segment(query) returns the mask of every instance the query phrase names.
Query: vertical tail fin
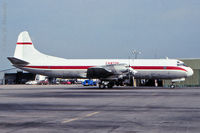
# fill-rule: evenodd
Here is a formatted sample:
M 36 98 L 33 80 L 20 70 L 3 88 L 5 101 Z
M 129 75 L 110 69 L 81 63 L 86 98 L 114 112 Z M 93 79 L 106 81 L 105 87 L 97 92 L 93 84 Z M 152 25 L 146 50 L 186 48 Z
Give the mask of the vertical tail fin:
M 23 31 L 25 32 L 21 32 L 18 37 L 17 44 L 16 42 L 16 47 L 14 55 L 14 57 L 20 59 L 24 59 L 26 56 L 31 54 L 31 51 L 34 51 L 35 49 L 33 45 L 30 37 L 27 31 Z
M 34 64 L 41 65 L 45 64 L 45 65 L 49 63 L 50 61 L 48 60 L 59 62 L 63 62 L 63 59 L 61 58 L 56 57 L 47 55 L 39 52 L 39 51 L 35 49 L 31 39 L 28 32 L 26 31 L 24 31 L 19 34 L 14 55 L 14 57 L 10 57 L 8 58 L 13 64 L 22 65 L 20 66 L 27 64 Z
M 41 53 L 35 49 L 31 39 L 28 32 L 26 31 L 24 31 L 20 33 L 18 37 L 17 44 L 16 42 L 16 47 L 14 55 L 14 57 L 19 59 L 27 61 L 36 60 L 42 56 L 43 56 L 45 55 Z

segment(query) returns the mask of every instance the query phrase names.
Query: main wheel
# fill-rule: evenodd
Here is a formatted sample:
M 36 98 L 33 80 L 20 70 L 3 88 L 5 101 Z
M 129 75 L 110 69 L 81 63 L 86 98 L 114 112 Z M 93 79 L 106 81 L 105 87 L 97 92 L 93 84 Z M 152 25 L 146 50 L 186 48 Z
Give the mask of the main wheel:
M 110 81 L 107 86 L 107 88 L 113 88 L 114 84 L 114 82 Z
M 105 85 L 103 84 L 99 84 L 99 88 L 102 89 L 106 88 L 105 87 Z
M 109 84 L 106 86 L 109 88 L 113 88 L 113 85 Z

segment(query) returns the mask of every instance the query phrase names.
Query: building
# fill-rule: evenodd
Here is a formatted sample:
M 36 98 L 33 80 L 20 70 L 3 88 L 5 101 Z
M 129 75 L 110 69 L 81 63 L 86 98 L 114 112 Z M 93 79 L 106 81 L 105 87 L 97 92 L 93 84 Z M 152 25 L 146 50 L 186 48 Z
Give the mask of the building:
M 30 80 L 34 80 L 35 78 L 35 74 L 24 72 L 18 69 L 14 68 L 13 69 L 9 69 L 1 71 L 0 72 L 0 84 L 23 84 L 28 81 Z
M 0 85 L 3 84 L 5 84 L 5 73 L 9 73 L 16 72 L 17 69 L 15 68 L 11 68 L 9 69 L 1 70 L 0 73 Z

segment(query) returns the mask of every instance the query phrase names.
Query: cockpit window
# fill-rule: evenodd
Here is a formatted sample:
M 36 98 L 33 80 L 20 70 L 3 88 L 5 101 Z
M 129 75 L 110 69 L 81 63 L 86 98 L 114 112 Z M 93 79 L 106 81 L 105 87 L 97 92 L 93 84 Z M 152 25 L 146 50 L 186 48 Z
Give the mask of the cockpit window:
M 179 62 L 178 60 L 177 65 L 178 66 L 182 66 L 189 67 L 187 65 L 182 62 Z
M 187 65 L 183 63 L 183 66 L 189 67 Z

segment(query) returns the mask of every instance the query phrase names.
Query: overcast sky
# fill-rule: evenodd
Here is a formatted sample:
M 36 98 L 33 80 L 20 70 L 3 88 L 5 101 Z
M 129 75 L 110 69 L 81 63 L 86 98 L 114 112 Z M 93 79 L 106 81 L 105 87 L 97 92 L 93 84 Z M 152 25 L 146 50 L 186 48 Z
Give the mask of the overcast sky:
M 18 34 L 22 31 L 27 30 L 31 37 L 35 47 L 41 52 L 59 57 L 70 58 L 127 58 L 131 55 L 130 51 L 135 49 L 140 51 L 143 53 L 138 58 L 164 58 L 167 56 L 170 58 L 200 58 L 200 0 L 0 0 L 1 13 L 0 20 L 1 27 L 0 38 L 0 56 L 0 70 L 12 67 L 6 57 L 13 56 Z

